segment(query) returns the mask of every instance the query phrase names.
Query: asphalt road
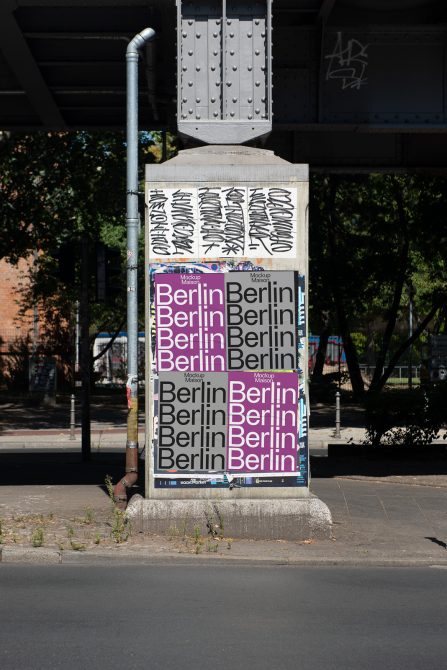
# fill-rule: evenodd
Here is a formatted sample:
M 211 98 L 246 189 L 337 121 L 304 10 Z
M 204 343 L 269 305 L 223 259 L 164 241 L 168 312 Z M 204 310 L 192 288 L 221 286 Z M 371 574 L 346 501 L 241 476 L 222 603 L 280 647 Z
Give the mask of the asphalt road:
M 312 568 L 277 566 L 240 565 L 224 566 L 171 564 L 167 566 L 148 565 L 135 567 L 111 566 L 0 566 L 0 666 L 1 670 L 56 669 L 132 670 L 178 669 L 329 670 L 333 668 L 363 670 L 408 670 L 445 667 L 447 660 L 447 570 L 432 568 Z

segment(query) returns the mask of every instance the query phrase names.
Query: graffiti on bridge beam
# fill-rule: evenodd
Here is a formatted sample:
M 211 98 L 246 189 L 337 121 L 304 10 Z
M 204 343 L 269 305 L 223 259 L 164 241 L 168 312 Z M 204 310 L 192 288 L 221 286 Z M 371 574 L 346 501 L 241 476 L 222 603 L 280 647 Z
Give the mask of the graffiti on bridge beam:
M 358 90 L 367 83 L 366 72 L 368 65 L 368 44 L 364 45 L 356 39 L 344 39 L 341 30 L 337 34 L 335 45 L 333 51 L 324 57 L 328 63 L 325 77 L 326 81 L 333 80 L 338 80 L 341 84 L 341 90 L 347 90 L 349 89 Z

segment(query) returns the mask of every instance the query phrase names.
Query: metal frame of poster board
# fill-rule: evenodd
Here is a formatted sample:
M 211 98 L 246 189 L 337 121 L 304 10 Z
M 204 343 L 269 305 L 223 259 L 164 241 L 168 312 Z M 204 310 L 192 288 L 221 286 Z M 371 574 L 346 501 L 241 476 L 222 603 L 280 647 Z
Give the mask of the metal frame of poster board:
M 228 472 L 175 472 L 168 475 L 154 471 L 154 450 L 156 446 L 157 391 L 158 377 L 154 370 L 155 339 L 154 330 L 153 278 L 155 273 L 207 273 L 295 271 L 299 279 L 301 305 L 297 306 L 302 316 L 301 325 L 306 325 L 305 282 L 308 264 L 307 217 L 308 195 L 308 166 L 287 164 L 281 160 L 279 175 L 274 174 L 278 166 L 237 166 L 231 170 L 232 179 L 227 166 L 190 166 L 187 170 L 169 167 L 169 163 L 147 166 L 146 235 L 146 331 L 150 337 L 146 353 L 146 388 L 148 392 L 146 399 L 146 497 L 151 498 L 273 497 L 303 496 L 308 494 L 307 397 L 307 331 L 302 327 L 299 342 L 300 379 L 299 472 L 295 475 L 276 473 L 250 473 L 240 477 Z M 188 241 L 190 253 L 186 258 L 181 251 L 174 255 L 166 242 L 166 235 L 158 252 L 153 252 L 155 244 L 150 244 L 151 227 L 148 211 L 148 190 L 156 191 L 159 202 L 166 203 L 175 192 L 181 204 L 181 192 L 186 192 L 187 209 L 176 210 L 179 217 L 181 211 L 187 214 L 187 222 L 198 189 L 207 189 L 206 193 L 220 194 L 227 189 L 238 189 L 237 193 L 255 189 L 262 195 L 268 189 L 284 187 L 296 194 L 296 236 L 293 247 L 293 256 L 287 252 L 281 258 L 259 249 L 258 257 L 230 256 L 232 250 L 230 246 L 219 248 L 219 257 L 196 256 L 203 248 L 202 240 Z M 176 220 L 171 207 L 167 213 L 162 205 L 157 210 L 162 227 L 169 228 L 169 221 Z

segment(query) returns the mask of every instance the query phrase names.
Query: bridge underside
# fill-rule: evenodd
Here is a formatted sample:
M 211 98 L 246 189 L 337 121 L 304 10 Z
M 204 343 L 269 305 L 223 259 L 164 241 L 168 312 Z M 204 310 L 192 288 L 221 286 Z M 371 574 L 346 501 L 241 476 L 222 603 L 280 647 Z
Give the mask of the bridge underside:
M 294 162 L 309 162 L 313 169 L 329 170 L 412 169 L 444 171 L 447 166 L 446 47 L 447 25 L 447 3 L 443 0 L 275 0 L 273 7 L 273 131 L 266 143 L 279 155 Z M 125 48 L 128 40 L 148 24 L 157 31 L 158 39 L 147 47 L 141 72 L 140 127 L 146 129 L 176 129 L 175 0 L 2 0 L 0 7 L 0 130 L 86 129 L 125 128 Z

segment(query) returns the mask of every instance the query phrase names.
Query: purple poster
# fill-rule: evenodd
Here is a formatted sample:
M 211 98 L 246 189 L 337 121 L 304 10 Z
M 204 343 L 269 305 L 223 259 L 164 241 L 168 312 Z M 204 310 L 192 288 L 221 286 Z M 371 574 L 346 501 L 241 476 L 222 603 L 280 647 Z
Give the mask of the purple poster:
M 227 470 L 234 474 L 259 473 L 296 474 L 298 468 L 299 396 L 299 385 L 298 374 L 293 372 L 229 372 L 228 377 L 228 417 Z
M 226 370 L 226 360 L 224 278 L 223 274 L 183 274 L 177 273 L 169 274 L 161 273 L 155 275 L 156 360 L 158 372 L 176 371 L 181 372 L 221 372 Z

